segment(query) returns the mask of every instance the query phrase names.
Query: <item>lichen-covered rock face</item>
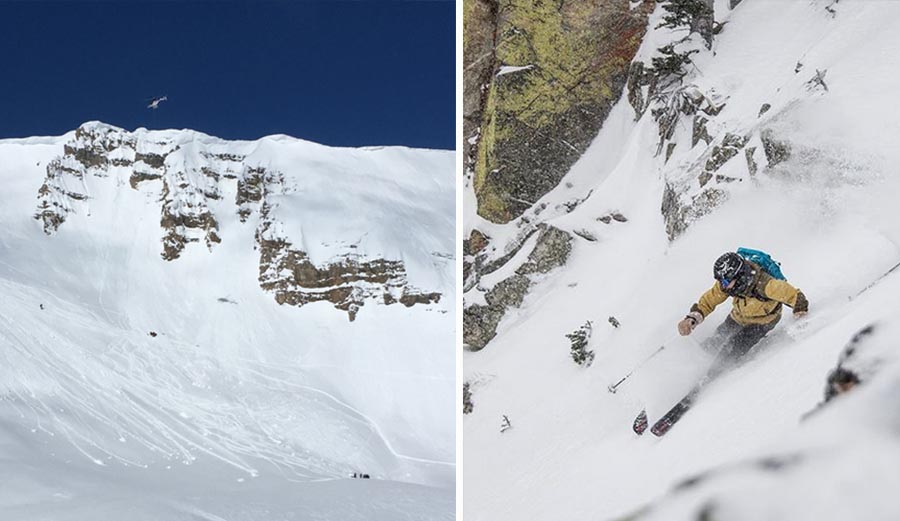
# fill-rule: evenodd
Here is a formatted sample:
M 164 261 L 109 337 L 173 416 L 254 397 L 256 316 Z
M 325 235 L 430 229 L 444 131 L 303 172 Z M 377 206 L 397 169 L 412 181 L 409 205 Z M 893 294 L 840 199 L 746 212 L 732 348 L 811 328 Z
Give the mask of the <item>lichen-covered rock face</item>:
M 283 225 L 271 216 L 274 204 L 266 197 L 291 193 L 282 174 L 257 164 L 249 164 L 245 155 L 228 150 L 228 142 L 220 141 L 215 145 L 201 145 L 188 138 L 179 143 L 171 134 L 167 139 L 153 133 L 133 133 L 101 123 L 88 123 L 77 129 L 71 142 L 64 144 L 62 155 L 47 164 L 45 181 L 38 191 L 38 204 L 34 218 L 40 221 L 46 235 L 53 235 L 89 198 L 88 181 L 92 178 L 112 178 L 119 182 L 127 179 L 129 188 L 153 194 L 160 205 L 161 257 L 167 261 L 176 261 L 192 243 L 203 243 L 210 252 L 222 241 L 219 231 L 220 220 L 229 216 L 215 214 L 223 193 L 235 193 L 234 212 L 242 224 L 257 216 L 254 248 L 259 251 L 259 283 L 261 288 L 272 293 L 279 304 L 302 306 L 312 302 L 327 301 L 348 312 L 351 322 L 367 300 L 383 305 L 400 304 L 408 307 L 440 302 L 441 293 L 416 289 L 408 283 L 403 261 L 366 257 L 358 252 L 339 256 L 324 264 L 316 264 L 281 231 Z M 175 154 L 183 147 L 193 147 L 191 153 Z
M 505 223 L 519 216 L 543 195 L 554 188 L 595 137 L 613 104 L 619 97 L 627 79 L 629 66 L 646 28 L 646 17 L 653 3 L 646 2 L 631 10 L 628 2 L 609 0 L 498 2 L 494 16 L 487 2 L 467 0 L 465 33 L 469 51 L 464 57 L 464 71 L 474 70 L 489 82 L 473 78 L 464 96 L 471 115 L 480 115 L 480 125 L 467 131 L 466 140 L 476 145 L 470 154 L 479 214 L 492 222 Z M 485 62 L 492 64 L 491 76 L 484 74 Z M 480 110 L 473 108 L 478 98 Z M 485 44 L 493 41 L 492 50 Z
M 526 276 L 516 274 L 498 283 L 484 295 L 488 305 L 473 305 L 465 308 L 463 318 L 464 336 L 463 341 L 472 350 L 476 351 L 484 348 L 496 334 L 496 329 L 509 308 L 520 306 L 532 284 L 531 280 Z
M 497 23 L 498 5 L 497 0 L 464 0 L 464 36 L 463 48 L 465 68 L 463 76 L 463 112 L 464 154 L 468 169 L 474 168 L 478 139 L 478 129 L 481 124 L 486 96 L 496 61 L 494 50 Z
M 463 240 L 463 279 L 464 291 L 471 289 L 477 282 L 477 277 L 480 270 L 482 259 L 481 254 L 489 244 L 490 238 L 486 236 L 478 230 L 472 230 L 470 237 Z
M 516 270 L 516 274 L 525 275 L 546 273 L 565 264 L 571 251 L 572 245 L 572 236 L 568 233 L 552 226 L 542 226 L 542 230 L 535 247 L 524 264 Z

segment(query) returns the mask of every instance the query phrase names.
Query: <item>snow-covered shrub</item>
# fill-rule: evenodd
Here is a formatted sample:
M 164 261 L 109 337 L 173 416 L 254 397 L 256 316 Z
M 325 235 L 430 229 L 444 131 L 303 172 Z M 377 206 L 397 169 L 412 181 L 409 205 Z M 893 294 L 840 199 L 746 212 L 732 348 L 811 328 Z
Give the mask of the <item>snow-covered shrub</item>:
M 588 349 L 589 342 L 592 330 L 592 325 L 591 320 L 587 322 L 571 333 L 565 336 L 571 340 L 571 345 L 570 349 L 572 358 L 576 364 L 585 367 L 589 367 L 594 359 L 594 352 Z
M 692 63 L 690 56 L 700 51 L 696 49 L 677 51 L 674 44 L 670 44 L 656 50 L 660 55 L 651 58 L 652 73 L 656 75 L 662 87 L 666 87 L 680 81 L 687 73 L 686 66 Z
M 468 414 L 472 413 L 474 408 L 474 404 L 472 401 L 472 394 L 470 390 L 470 384 L 466 381 L 463 386 L 463 414 Z
M 669 0 L 661 6 L 666 12 L 657 28 L 665 28 L 676 29 L 684 27 L 689 29 L 690 33 L 697 32 L 705 39 L 707 49 L 711 48 L 713 25 L 713 9 L 711 0 Z

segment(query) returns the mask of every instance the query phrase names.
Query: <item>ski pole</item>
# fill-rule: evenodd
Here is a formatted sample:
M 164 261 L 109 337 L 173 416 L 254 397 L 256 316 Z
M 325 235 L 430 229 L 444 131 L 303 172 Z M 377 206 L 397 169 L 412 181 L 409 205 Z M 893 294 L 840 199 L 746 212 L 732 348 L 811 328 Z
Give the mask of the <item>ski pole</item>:
M 850 297 L 850 300 L 852 300 L 873 287 L 879 283 L 883 279 L 889 275 L 898 268 L 900 268 L 900 261 L 886 272 L 877 278 L 871 283 L 853 297 Z
M 653 353 L 641 362 L 630 372 L 623 377 L 616 383 L 613 385 L 608 386 L 609 392 L 615 394 L 618 386 L 624 382 L 628 378 L 641 367 L 658 354 L 665 348 L 665 344 L 661 346 Z

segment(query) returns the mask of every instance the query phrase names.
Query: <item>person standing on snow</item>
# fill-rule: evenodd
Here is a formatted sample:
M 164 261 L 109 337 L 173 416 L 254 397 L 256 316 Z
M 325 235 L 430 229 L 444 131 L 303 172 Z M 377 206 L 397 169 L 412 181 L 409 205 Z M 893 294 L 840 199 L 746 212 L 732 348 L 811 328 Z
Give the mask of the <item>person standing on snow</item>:
M 721 346 L 720 356 L 734 360 L 742 356 L 779 323 L 783 304 L 792 308 L 795 318 L 800 318 L 808 312 L 808 302 L 804 294 L 786 281 L 774 278 L 758 265 L 735 253 L 729 252 L 720 256 L 714 263 L 713 272 L 716 283 L 700 297 L 686 317 L 678 323 L 678 331 L 683 336 L 689 335 L 720 304 L 732 296 L 733 306 L 731 313 L 704 344 L 711 347 Z

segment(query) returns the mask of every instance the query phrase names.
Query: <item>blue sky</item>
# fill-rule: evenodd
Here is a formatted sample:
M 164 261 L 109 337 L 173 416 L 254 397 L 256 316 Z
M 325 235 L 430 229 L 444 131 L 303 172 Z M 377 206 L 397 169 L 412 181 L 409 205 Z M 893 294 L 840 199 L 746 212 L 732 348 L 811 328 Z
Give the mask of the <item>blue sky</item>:
M 325 144 L 339 146 L 390 145 L 451 149 L 455 146 L 455 10 L 453 1 L 279 1 L 243 2 L 0 2 L 0 138 L 61 134 L 93 119 L 127 128 L 190 128 L 227 139 L 251 139 L 281 133 Z M 169 99 L 156 112 L 145 108 L 150 98 L 166 94 Z

